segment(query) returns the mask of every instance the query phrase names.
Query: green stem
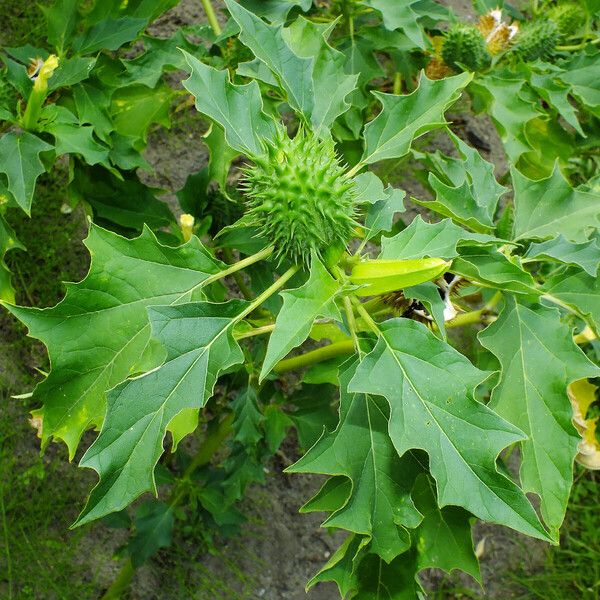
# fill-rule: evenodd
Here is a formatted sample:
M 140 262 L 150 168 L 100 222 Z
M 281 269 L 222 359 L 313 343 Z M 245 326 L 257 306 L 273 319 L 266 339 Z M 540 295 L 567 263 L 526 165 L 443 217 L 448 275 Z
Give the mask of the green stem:
M 600 38 L 596 38 L 592 40 L 587 40 L 579 44 L 573 45 L 557 46 L 555 50 L 564 51 L 574 51 L 579 50 L 585 48 L 588 44 L 593 45 L 600 44 Z
M 353 309 L 351 303 L 350 298 L 346 295 L 343 299 L 344 306 L 353 343 L 356 350 L 359 354 L 361 352 L 356 331 L 356 322 Z
M 296 265 L 289 268 L 284 274 L 265 290 L 254 300 L 238 315 L 234 318 L 234 324 L 240 321 L 250 314 L 272 295 L 285 285 L 285 283 L 301 268 Z
M 209 463 L 213 456 L 228 436 L 234 419 L 234 413 L 229 413 L 218 425 L 216 429 L 205 439 L 199 450 L 183 474 L 183 480 L 188 479 L 196 469 Z M 173 506 L 176 504 L 173 500 L 170 504 Z
M 216 36 L 218 36 L 221 34 L 222 30 L 218 22 L 215 11 L 212 5 L 211 0 L 201 0 L 202 5 L 204 9 L 208 21 L 212 29 Z
M 134 568 L 131 558 L 127 558 L 120 571 L 117 577 L 113 582 L 111 586 L 101 598 L 101 600 L 119 600 L 122 596 L 129 588 L 133 579 L 135 569 Z
M 275 323 L 270 324 L 259 327 L 257 327 L 249 331 L 240 333 L 238 334 L 234 334 L 235 339 L 239 341 L 240 340 L 252 337 L 269 333 L 273 331 L 275 327 Z
M 376 335 L 380 335 L 380 330 L 377 324 L 362 304 L 357 298 L 353 297 L 351 299 L 359 314 L 368 326 Z
M 314 350 L 301 355 L 285 359 L 276 364 L 273 370 L 275 373 L 280 374 L 294 370 L 304 368 L 316 363 L 322 362 L 339 356 L 352 354 L 355 350 L 354 344 L 354 340 L 346 340 L 334 343 Z
M 251 290 L 244 280 L 240 273 L 237 271 L 232 275 L 238 287 L 243 295 L 247 300 L 251 300 L 254 296 Z M 232 252 L 229 248 L 223 248 L 223 254 L 227 262 L 230 263 L 235 264 L 235 259 Z
M 482 317 L 486 315 L 487 311 L 484 309 L 480 309 L 473 311 L 456 315 L 455 317 L 445 323 L 445 328 L 452 328 L 481 322 Z
M 485 312 L 491 312 L 497 305 L 502 298 L 502 292 L 500 291 L 496 291 L 494 295 L 492 297 L 485 305 L 482 310 Z
M 349 37 L 352 39 L 354 38 L 354 23 L 352 11 L 349 0 L 344 0 L 342 6 L 342 15 L 347 27 Z
M 362 162 L 359 162 L 347 172 L 347 176 L 349 177 L 353 177 L 364 165 Z
M 365 236 L 361 242 L 353 256 L 357 257 L 358 258 L 360 257 L 367 244 L 369 240 L 369 239 L 366 234 Z M 365 230 L 367 234 L 369 233 Z
M 539 299 L 545 299 L 561 307 L 567 311 L 575 315 L 583 320 L 588 324 L 588 319 L 580 312 L 571 306 L 570 306 L 558 298 L 548 293 L 544 293 Z
M 370 313 L 372 314 L 385 308 L 389 308 L 390 312 L 392 307 L 388 307 L 383 301 L 381 296 L 377 296 L 363 303 L 364 308 Z
M 402 87 L 402 82 L 401 75 L 399 72 L 395 72 L 394 76 L 393 87 L 393 94 L 398 95 L 402 94 L 401 93 Z
M 352 341 L 356 350 L 360 355 L 361 352 L 359 342 L 358 342 L 356 322 L 354 313 L 350 299 L 348 296 L 344 296 L 342 301 L 344 306 Z M 342 268 L 336 265 L 333 270 L 336 277 L 342 288 L 348 280 Z
M 274 247 L 269 247 L 262 250 L 257 253 L 237 262 L 226 269 L 211 276 L 202 282 L 203 287 L 237 272 L 269 256 L 274 251 Z
M 41 113 L 43 103 L 46 97 L 46 92 L 32 89 L 23 115 L 22 124 L 24 130 L 31 131 L 36 130 Z

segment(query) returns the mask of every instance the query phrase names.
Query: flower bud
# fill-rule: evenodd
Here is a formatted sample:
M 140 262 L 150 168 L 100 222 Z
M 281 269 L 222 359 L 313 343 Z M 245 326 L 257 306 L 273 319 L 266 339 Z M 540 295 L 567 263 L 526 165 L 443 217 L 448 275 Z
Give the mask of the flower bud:
M 190 240 L 193 233 L 193 229 L 195 222 L 193 215 L 187 214 L 182 214 L 179 218 L 180 225 L 184 241 L 186 242 Z

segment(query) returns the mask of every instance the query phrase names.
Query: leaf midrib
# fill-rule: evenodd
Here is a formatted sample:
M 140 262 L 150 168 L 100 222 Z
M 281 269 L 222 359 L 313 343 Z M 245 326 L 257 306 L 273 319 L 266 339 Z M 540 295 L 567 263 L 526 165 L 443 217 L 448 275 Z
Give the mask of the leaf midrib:
M 419 399 L 427 412 L 438 426 L 439 429 L 450 444 L 455 450 L 458 456 L 460 456 L 465 465 L 471 473 L 475 476 L 477 480 L 481 482 L 481 486 L 491 491 L 493 491 L 493 489 L 483 482 L 456 446 L 430 410 L 428 404 L 419 392 L 412 379 L 411 379 L 401 363 L 396 356 L 396 352 L 404 355 L 405 353 L 400 351 L 396 351 L 389 343 L 385 335 L 382 335 L 387 347 L 402 372 L 404 377 L 411 385 L 416 395 Z M 493 492 L 495 497 L 503 504 L 508 507 L 513 511 L 512 507 L 504 500 L 494 492 Z M 419 358 L 412 355 L 406 355 L 415 358 Z M 443 407 L 436 406 L 443 410 Z M 520 514 L 519 517 L 525 520 Z

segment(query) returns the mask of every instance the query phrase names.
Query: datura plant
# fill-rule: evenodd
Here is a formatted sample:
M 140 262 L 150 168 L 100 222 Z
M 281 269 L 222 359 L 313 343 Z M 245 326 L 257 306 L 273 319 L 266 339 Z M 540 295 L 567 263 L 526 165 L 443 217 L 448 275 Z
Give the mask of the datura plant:
M 202 56 L 183 50 L 189 76 L 183 84 L 210 127 L 206 137 L 211 153 L 209 167 L 191 178 L 179 196 L 183 206 L 192 206 L 193 191 L 214 182 L 203 206 L 211 222 L 181 216 L 182 244 L 164 244 L 149 228 L 130 239 L 92 224 L 86 244 L 92 258 L 84 281 L 68 285 L 65 300 L 45 310 L 4 304 L 48 348 L 52 369 L 32 394 L 42 443 L 63 442 L 73 460 L 88 429 L 100 432 L 79 461 L 100 477 L 74 525 L 79 526 L 124 510 L 143 494 L 160 492 L 161 500 L 139 503 L 123 578 L 168 541 L 182 505 L 194 506 L 204 527 L 229 530 L 242 519 L 235 506 L 249 483 L 263 480 L 263 465 L 293 429 L 301 457 L 285 471 L 323 475 L 323 487 L 300 510 L 327 513 L 322 526 L 346 532 L 345 541 L 307 584 L 334 581 L 342 598 L 405 599 L 423 597 L 418 573 L 426 569 L 461 570 L 481 582 L 471 531 L 476 518 L 556 545 L 570 494 L 575 459 L 590 468 L 600 468 L 594 418 L 600 315 L 598 278 L 600 194 L 593 179 L 574 186 L 557 161 L 549 174 L 532 179 L 514 165 L 501 185 L 491 165 L 458 134 L 446 114 L 474 84 L 472 70 L 489 61 L 494 52 L 465 28 L 450 29 L 441 56 L 457 73 L 431 80 L 424 71 L 415 76 L 410 93 L 373 91 L 357 111 L 356 98 L 366 98 L 365 83 L 334 44 L 333 25 L 300 15 L 286 19 L 291 6 L 307 11 L 310 2 L 284 2 L 279 10 L 226 0 L 232 32 L 249 59 L 224 69 L 213 68 Z M 388 182 L 389 165 L 410 157 L 424 167 L 430 196 L 409 199 L 423 214 L 405 210 L 405 192 Z M 453 154 L 427 153 L 414 142 L 432 131 Z M 519 116 L 497 111 L 495 118 L 509 130 Z M 386 2 L 349 3 L 370 15 Z M 354 142 L 345 134 L 356 116 L 360 135 Z M 552 103 L 562 92 L 547 88 Z

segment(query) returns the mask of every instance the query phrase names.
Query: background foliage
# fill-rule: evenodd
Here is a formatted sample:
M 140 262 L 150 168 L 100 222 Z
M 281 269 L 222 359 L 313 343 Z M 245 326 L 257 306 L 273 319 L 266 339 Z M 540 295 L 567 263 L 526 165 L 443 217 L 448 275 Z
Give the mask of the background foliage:
M 52 367 L 26 401 L 45 448 L 51 440 L 64 441 L 73 459 L 82 438 L 87 449 L 80 463 L 101 473 L 77 524 L 104 517 L 111 526 L 133 529 L 121 552 L 125 565 L 106 597 L 123 594 L 137 568 L 170 542 L 179 521 L 206 537 L 234 533 L 243 518 L 236 505 L 250 483 L 264 481 L 264 466 L 292 430 L 304 455 L 286 470 L 331 476 L 303 510 L 330 513 L 324 524 L 350 534 L 310 584 L 334 580 L 342 596 L 405 598 L 419 593 L 415 573 L 433 567 L 480 576 L 470 531 L 473 515 L 555 543 L 568 505 L 574 459 L 595 469 L 598 452 L 594 415 L 597 334 L 598 194 L 596 179 L 597 97 L 588 75 L 597 69 L 596 7 L 592 1 L 577 11 L 568 3 L 507 9 L 501 16 L 482 5 L 476 27 L 434 3 L 413 2 L 399 10 L 387 2 L 278 3 L 226 2 L 231 18 L 223 27 L 206 2 L 209 26 L 181 28 L 166 40 L 141 32 L 174 2 L 80 4 L 65 0 L 45 9 L 47 42 L 5 47 L 0 114 L 3 118 L 0 247 L 6 256 L 0 280 L 4 303 L 48 349 Z M 90 272 L 53 309 L 30 308 L 59 300 L 61 289 L 36 291 L 36 274 L 23 272 L 21 233 L 44 224 L 36 215 L 45 179 L 66 191 L 61 213 L 84 210 L 95 222 L 85 243 L 92 257 Z M 189 90 L 206 122 L 210 161 L 176 193 L 185 215 L 179 221 L 141 174 L 150 167 L 142 155 L 150 134 L 190 107 Z M 486 111 L 497 128 L 512 170 L 498 183 L 491 164 L 447 125 L 445 112 Z M 409 167 L 426 184 L 429 199 L 409 198 L 443 220 L 409 218 L 404 191 L 392 185 L 391 170 Z M 340 158 L 313 165 L 314 147 L 296 142 L 302 138 L 334 138 Z M 480 322 L 479 349 L 465 350 L 448 329 Z M 15 594 L 8 513 L 1 493 L 8 593 Z M 287 241 L 271 236 L 273 207 L 284 200 L 288 209 L 278 216 L 292 234 Z M 54 249 L 40 246 L 42 288 L 53 277 Z M 425 135 L 446 137 L 449 154 L 431 151 L 417 139 Z M 243 186 L 233 187 L 241 154 L 254 166 Z M 75 231 L 60 231 L 56 269 L 65 269 L 63 253 Z M 354 255 L 344 252 L 348 217 L 356 221 Z M 291 357 L 285 355 L 308 339 L 331 344 Z M 124 509 L 143 492 L 160 489 L 159 499 L 139 501 L 131 513 Z M 21 280 L 27 306 L 15 306 L 14 276 Z M 244 215 L 240 192 L 256 196 L 255 210 Z M 76 254 L 70 273 L 80 280 L 86 253 Z M 167 71 L 188 70 L 183 91 Z M 585 576 L 572 584 L 585 594 L 596 592 Z M 299 386 L 284 373 L 308 366 Z M 516 448 L 521 460 L 519 478 L 507 456 Z M 292 200 L 299 192 L 320 200 L 313 206 Z M 540 496 L 540 520 L 524 491 Z M 197 450 L 187 437 L 198 428 L 202 442 Z M 566 526 L 567 556 L 577 541 Z M 91 447 L 85 431 L 102 429 Z M 48 471 L 42 464 L 32 476 L 41 482 Z M 172 450 L 159 461 L 168 432 Z M 338 244 L 329 244 L 337 226 L 342 233 Z M 584 482 L 574 498 L 590 496 Z M 338 210 L 347 193 L 347 215 Z M 441 529 L 452 544 L 437 541 Z M 18 212 L 34 215 L 30 226 Z M 48 585 L 60 594 L 60 579 Z

